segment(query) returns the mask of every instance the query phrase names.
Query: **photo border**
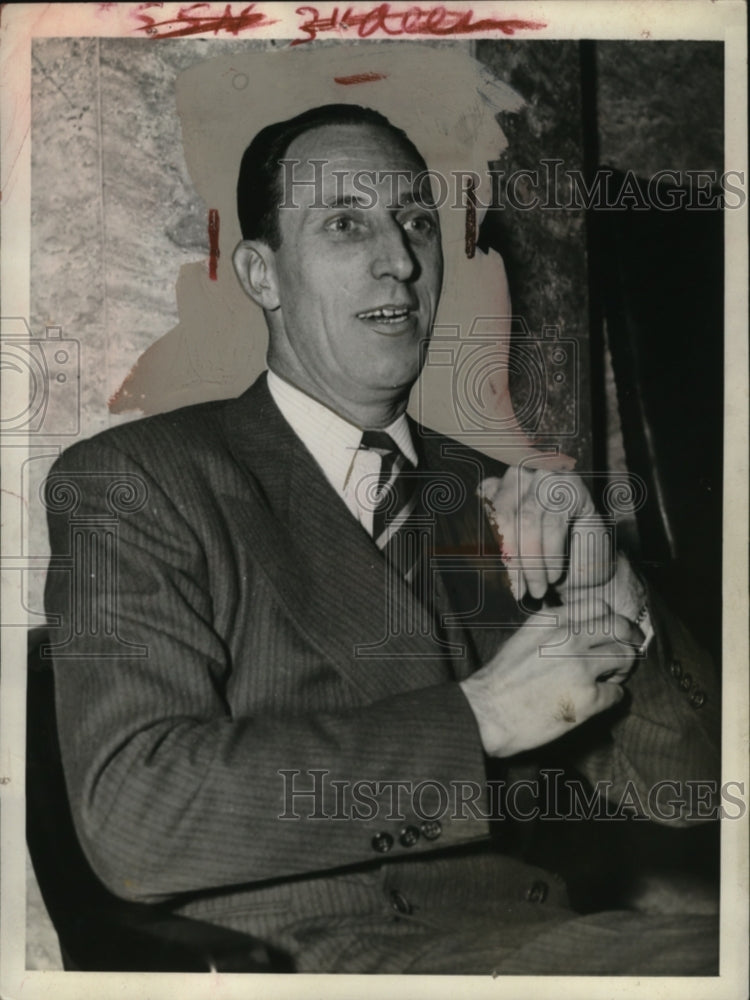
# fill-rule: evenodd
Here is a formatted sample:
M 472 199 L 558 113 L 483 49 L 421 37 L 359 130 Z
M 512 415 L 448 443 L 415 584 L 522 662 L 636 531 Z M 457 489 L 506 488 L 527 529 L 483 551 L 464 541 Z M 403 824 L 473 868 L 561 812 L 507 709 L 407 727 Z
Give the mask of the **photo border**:
M 23 628 L 5 628 L 0 636 L 3 669 L 0 678 L 1 795 L 0 993 L 4 997 L 150 997 L 245 997 L 248 990 L 247 975 L 205 974 L 115 974 L 27 971 L 25 965 L 24 791 L 26 634 Z M 747 757 L 748 735 L 747 523 L 748 519 L 748 280 L 747 203 L 740 209 L 725 212 L 725 360 L 723 637 L 724 663 L 722 778 L 750 782 Z M 133 16 L 157 5 L 159 21 L 176 17 L 182 4 L 59 4 L 8 4 L 1 10 L 0 59 L 2 149 L 2 259 L 0 263 L 1 316 L 30 316 L 30 104 L 31 40 L 43 37 L 142 37 L 144 32 Z M 657 0 L 649 4 L 619 0 L 558 0 L 546 3 L 513 2 L 481 4 L 481 16 L 544 24 L 544 28 L 515 28 L 512 37 L 550 39 L 718 40 L 725 45 L 725 168 L 747 172 L 746 7 L 740 0 Z M 349 1000 L 384 995 L 418 997 L 514 997 L 550 994 L 563 998 L 653 996 L 655 982 L 648 977 L 429 977 L 265 974 L 252 982 L 254 997 L 345 997 Z M 718 978 L 657 978 L 659 996 L 679 996 L 681 1000 L 746 996 L 748 978 L 748 813 L 740 820 L 721 824 L 721 972 Z M 297 3 L 271 4 L 259 2 L 253 8 L 271 12 L 275 23 L 253 29 L 252 38 L 305 39 Z M 365 12 L 377 4 L 314 4 L 322 17 L 333 17 L 334 8 Z M 19 581 L 3 573 L 4 602 Z M 470 37 L 510 37 L 497 27 Z M 411 42 L 432 37 L 421 31 L 402 36 Z M 216 25 L 192 37 L 216 38 Z M 3 552 L 14 551 L 13 540 L 3 533 Z M 445 7 L 470 10 L 472 5 L 458 1 Z M 380 28 L 368 36 L 373 40 L 390 36 Z M 424 9 L 444 6 L 429 1 L 419 5 Z M 248 6 L 241 3 L 228 5 L 236 13 Z M 2 508 L 14 500 L 3 491 Z M 412 5 L 391 3 L 395 11 Z M 224 3 L 206 6 L 221 12 Z M 15 405 L 11 395 L 3 406 Z

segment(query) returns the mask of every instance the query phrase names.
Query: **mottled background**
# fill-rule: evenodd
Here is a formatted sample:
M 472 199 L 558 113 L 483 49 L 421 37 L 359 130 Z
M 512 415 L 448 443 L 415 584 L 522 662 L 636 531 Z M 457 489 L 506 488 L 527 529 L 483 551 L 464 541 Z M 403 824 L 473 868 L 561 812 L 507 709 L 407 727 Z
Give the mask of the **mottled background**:
M 262 43 L 188 39 L 155 43 L 113 39 L 48 39 L 35 41 L 32 52 L 32 329 L 34 338 L 43 338 L 46 327 L 62 327 L 62 336 L 80 343 L 80 434 L 86 436 L 139 414 L 132 410 L 114 415 L 107 404 L 142 353 L 177 323 L 175 281 L 183 263 L 205 261 L 208 253 L 207 207 L 193 190 L 184 161 L 173 86 L 180 71 L 210 56 L 270 47 Z M 583 50 L 577 42 L 501 40 L 467 43 L 467 48 L 526 99 L 526 109 L 500 122 L 511 144 L 500 163 L 505 169 L 532 168 L 543 158 L 560 158 L 568 169 L 582 168 L 592 152 L 592 134 L 584 131 L 584 105 L 594 97 L 596 161 L 649 177 L 659 169 L 722 169 L 722 50 L 719 44 L 671 42 L 598 42 Z M 557 443 L 585 469 L 604 459 L 611 470 L 624 467 L 617 405 L 605 345 L 592 342 L 586 219 L 581 211 L 505 211 L 487 227 L 487 237 L 504 255 L 514 308 L 536 335 L 547 325 L 578 344 L 579 429 Z M 29 464 L 10 473 L 18 476 L 19 514 L 29 539 L 27 555 L 43 560 L 47 546 L 37 504 L 28 506 L 56 451 L 75 438 L 45 424 L 35 436 Z M 59 952 L 29 868 L 27 963 L 30 969 L 59 968 Z M 554 444 L 555 427 L 570 425 L 570 393 L 550 382 L 543 427 L 547 446 Z M 41 613 L 41 573 L 29 573 L 29 611 Z M 63 409 L 76 406 L 76 382 L 71 379 L 52 388 L 66 394 Z M 567 387 L 576 372 L 566 371 Z

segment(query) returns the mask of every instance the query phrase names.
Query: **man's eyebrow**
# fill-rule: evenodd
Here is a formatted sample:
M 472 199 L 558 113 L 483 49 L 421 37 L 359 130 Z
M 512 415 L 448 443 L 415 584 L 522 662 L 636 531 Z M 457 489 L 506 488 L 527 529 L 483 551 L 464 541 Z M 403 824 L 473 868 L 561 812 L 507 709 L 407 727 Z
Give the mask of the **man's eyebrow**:
M 353 208 L 361 208 L 372 203 L 370 198 L 362 198 L 352 195 L 340 195 L 322 199 L 326 209 Z
M 326 209 L 332 210 L 344 208 L 373 208 L 372 198 L 368 191 L 366 196 L 360 197 L 350 194 L 337 196 L 333 195 L 329 198 L 324 198 L 323 203 Z M 406 208 L 414 205 L 429 209 L 435 208 L 433 204 L 412 191 L 399 192 L 398 203 L 391 208 Z
M 409 207 L 413 205 L 424 208 L 433 209 L 435 206 L 432 200 L 427 200 L 418 193 L 410 190 L 400 193 L 399 202 L 400 207 Z

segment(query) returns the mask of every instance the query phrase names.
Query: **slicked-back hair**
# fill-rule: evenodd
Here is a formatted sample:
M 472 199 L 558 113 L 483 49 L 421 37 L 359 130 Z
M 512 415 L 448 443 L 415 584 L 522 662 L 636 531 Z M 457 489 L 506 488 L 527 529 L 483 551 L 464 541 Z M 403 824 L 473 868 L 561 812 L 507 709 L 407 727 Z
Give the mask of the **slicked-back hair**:
M 289 147 L 296 138 L 313 129 L 330 125 L 370 125 L 387 129 L 394 137 L 415 159 L 422 169 L 427 169 L 424 159 L 404 131 L 395 126 L 382 114 L 372 109 L 354 104 L 328 104 L 308 110 L 288 120 L 272 124 L 262 129 L 249 144 L 242 157 L 237 186 L 237 210 L 243 239 L 263 240 L 274 252 L 282 244 L 279 222 L 279 207 L 282 197 L 282 168 L 279 161 L 285 158 Z

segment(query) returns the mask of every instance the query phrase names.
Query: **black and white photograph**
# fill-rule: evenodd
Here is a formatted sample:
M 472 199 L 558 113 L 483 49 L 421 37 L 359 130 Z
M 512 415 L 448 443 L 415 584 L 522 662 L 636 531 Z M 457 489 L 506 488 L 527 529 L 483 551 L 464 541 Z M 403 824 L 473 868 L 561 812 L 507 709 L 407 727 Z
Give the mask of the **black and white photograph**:
M 175 3 L 17 4 L 0 9 L 2 472 L 0 991 L 3 997 L 499 996 L 744 998 L 748 988 L 748 278 L 746 5 L 734 1 L 426 3 Z

